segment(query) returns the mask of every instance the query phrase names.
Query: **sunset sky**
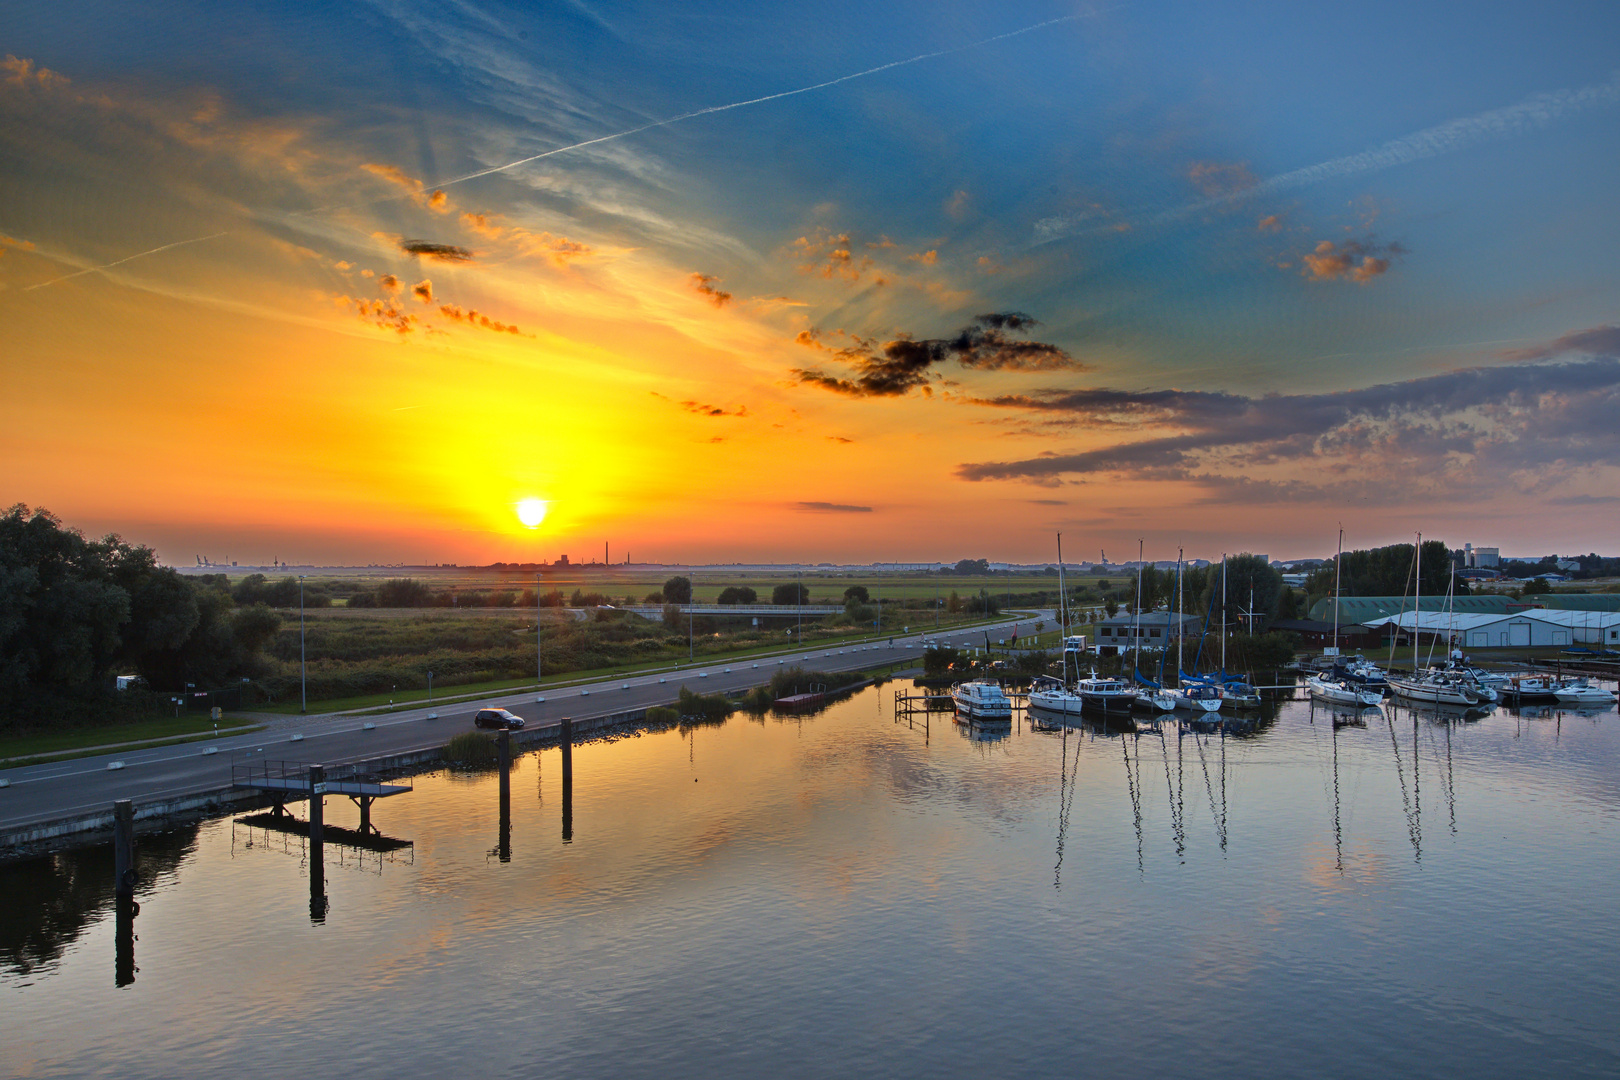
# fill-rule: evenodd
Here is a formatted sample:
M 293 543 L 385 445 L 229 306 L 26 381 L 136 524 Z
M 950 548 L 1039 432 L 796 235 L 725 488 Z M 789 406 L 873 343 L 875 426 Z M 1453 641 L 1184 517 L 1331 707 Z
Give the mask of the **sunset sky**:
M 167 562 L 477 562 L 628 554 L 638 561 L 1048 560 L 1059 528 L 1071 558 L 1130 557 L 1256 550 L 1287 558 L 1330 553 L 1340 522 L 1352 547 L 1425 536 L 1528 554 L 1620 551 L 1620 13 L 1613 3 L 1128 3 L 502 4 L 395 0 L 345 5 L 8 5 L 0 56 L 1 501 L 47 507 L 70 525 L 153 545 Z M 523 499 L 547 500 L 538 529 L 518 520 Z

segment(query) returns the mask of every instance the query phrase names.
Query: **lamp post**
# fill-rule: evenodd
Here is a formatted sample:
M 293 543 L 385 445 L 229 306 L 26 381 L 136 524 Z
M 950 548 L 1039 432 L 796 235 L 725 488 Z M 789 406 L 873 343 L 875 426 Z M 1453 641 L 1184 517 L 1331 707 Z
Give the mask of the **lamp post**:
M 433 672 L 429 669 L 427 673 L 428 687 L 428 703 L 431 709 L 432 699 L 432 686 Z
M 798 644 L 801 649 L 803 645 L 802 634 L 802 612 L 804 593 L 802 582 L 802 567 L 797 572 L 797 581 L 796 598 L 798 609 L 797 617 L 798 621 Z
M 537 648 L 537 692 L 543 676 L 543 668 L 541 638 L 541 591 L 542 579 L 537 570 L 536 579 L 536 626 Z
M 301 714 L 307 713 L 307 669 L 305 639 L 304 590 L 304 575 L 299 575 L 300 621 L 300 656 L 301 678 Z

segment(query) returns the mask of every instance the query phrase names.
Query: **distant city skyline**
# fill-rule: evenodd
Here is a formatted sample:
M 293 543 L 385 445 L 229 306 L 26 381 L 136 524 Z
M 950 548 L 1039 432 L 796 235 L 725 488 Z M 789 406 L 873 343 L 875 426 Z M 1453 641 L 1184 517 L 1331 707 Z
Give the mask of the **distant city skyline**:
M 1077 552 L 1265 550 L 1282 559 L 1330 554 L 1339 527 L 1362 549 L 1424 536 L 1515 551 L 1601 551 L 1620 521 L 1620 8 L 1603 4 L 1357 4 L 822 3 L 770 9 L 734 2 L 433 5 L 419 0 L 205 11 L 93 3 L 9 11 L 0 83 L 0 309 L 6 328 L 2 499 L 46 508 L 90 535 L 113 530 L 180 565 L 194 556 L 348 564 L 518 561 L 614 544 L 658 562 L 903 561 L 933 550 L 1035 563 L 1061 530 Z

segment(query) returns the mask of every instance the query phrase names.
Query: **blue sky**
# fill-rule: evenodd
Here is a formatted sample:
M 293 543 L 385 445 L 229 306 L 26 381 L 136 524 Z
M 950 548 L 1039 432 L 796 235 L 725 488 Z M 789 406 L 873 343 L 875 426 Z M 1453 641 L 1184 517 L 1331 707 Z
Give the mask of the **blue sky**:
M 593 456 L 713 470 L 762 523 L 739 557 L 798 556 L 796 535 L 880 559 L 965 505 L 992 522 L 965 539 L 1035 558 L 1053 527 L 1217 546 L 1309 547 L 1339 513 L 1361 514 L 1371 543 L 1416 531 L 1536 549 L 1550 511 L 1567 517 L 1561 543 L 1601 551 L 1616 522 L 1615 364 L 1620 283 L 1620 11 L 1611 4 L 1001 4 L 635 5 L 572 1 L 538 6 L 482 3 L 23 8 L 8 13 L 7 67 L 0 298 L 29 347 L 67 361 L 118 366 L 99 342 L 66 340 L 62 312 L 92 311 L 140 357 L 173 344 L 135 313 L 140 294 L 207 308 L 239 356 L 279 349 L 276 324 L 411 343 L 410 377 L 428 398 L 485 362 L 468 310 L 505 329 L 500 365 L 596 399 L 632 384 L 636 412 L 710 403 L 726 434 L 704 437 L 688 416 L 647 414 L 648 437 Z M 573 504 L 595 508 L 558 529 L 671 536 L 668 557 L 724 556 L 728 537 L 685 528 L 624 468 L 574 482 Z M 1027 312 L 1044 354 L 939 352 L 900 393 L 866 393 L 857 382 L 893 341 L 944 341 L 985 312 Z M 7 450 L 28 464 L 14 497 L 112 524 L 131 510 L 83 481 L 55 447 L 23 434 Z M 274 483 L 261 497 L 309 526 L 288 538 L 337 555 L 380 544 L 396 512 L 379 503 L 359 531 Z M 470 508 L 430 526 L 411 550 L 502 551 L 469 538 L 491 532 Z M 773 501 L 761 454 L 803 462 L 808 498 Z M 245 543 L 226 519 L 141 517 L 164 540 L 195 532 Z M 807 503 L 864 506 L 860 537 L 793 517 Z M 376 491 L 376 478 L 335 468 L 322 506 Z M 514 464 L 495 502 L 565 479 Z M 432 272 L 427 294 L 376 288 L 403 251 L 400 282 Z M 44 378 L 18 410 L 60 402 L 70 387 Z M 59 283 L 58 278 L 178 241 L 198 241 Z M 1308 414 L 1325 426 L 1278 439 L 1279 417 Z M 908 487 L 890 475 L 913 452 L 930 464 Z M 141 427 L 151 406 L 133 400 L 106 422 Z M 411 253 L 412 238 L 462 250 L 460 261 Z M 208 498 L 172 464 L 165 490 Z M 257 484 L 251 446 L 227 478 Z M 1561 366 L 1542 395 L 1524 365 Z M 1221 403 L 1216 421 L 1169 390 Z M 349 416 L 382 406 L 346 387 Z M 1014 506 L 1027 516 L 1013 541 L 1001 529 Z M 551 401 L 537 381 L 512 393 Z

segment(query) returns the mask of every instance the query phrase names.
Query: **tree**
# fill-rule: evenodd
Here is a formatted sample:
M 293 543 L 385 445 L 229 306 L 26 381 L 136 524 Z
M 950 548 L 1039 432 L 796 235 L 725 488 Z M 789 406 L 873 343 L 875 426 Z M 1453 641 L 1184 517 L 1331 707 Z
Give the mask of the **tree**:
M 663 584 L 662 594 L 666 604 L 690 604 L 692 600 L 692 585 L 690 580 L 683 576 L 673 576 Z
M 809 592 L 807 587 L 795 582 L 777 585 L 772 592 L 772 605 L 797 605 L 809 602 Z
M 926 650 L 923 657 L 923 664 L 926 675 L 933 676 L 944 675 L 957 665 L 965 662 L 965 655 L 948 646 L 935 646 Z
M 757 602 L 757 594 L 755 590 L 749 587 L 728 586 L 719 593 L 718 603 L 722 605 L 751 604 Z
M 1224 576 L 1216 567 L 1205 594 L 1206 610 L 1211 611 L 1211 626 L 1225 625 L 1235 629 L 1248 627 L 1251 602 L 1256 624 L 1268 621 L 1277 610 L 1282 587 L 1281 574 L 1272 568 L 1266 560 L 1256 555 L 1242 554 L 1227 559 Z M 1220 595 L 1224 578 L 1226 591 L 1224 596 Z
M 865 586 L 857 584 L 849 587 L 844 591 L 844 600 L 847 605 L 851 603 L 866 604 L 870 602 L 870 595 L 868 590 Z
M 955 566 L 953 572 L 959 575 L 982 575 L 990 573 L 987 559 L 961 559 Z

